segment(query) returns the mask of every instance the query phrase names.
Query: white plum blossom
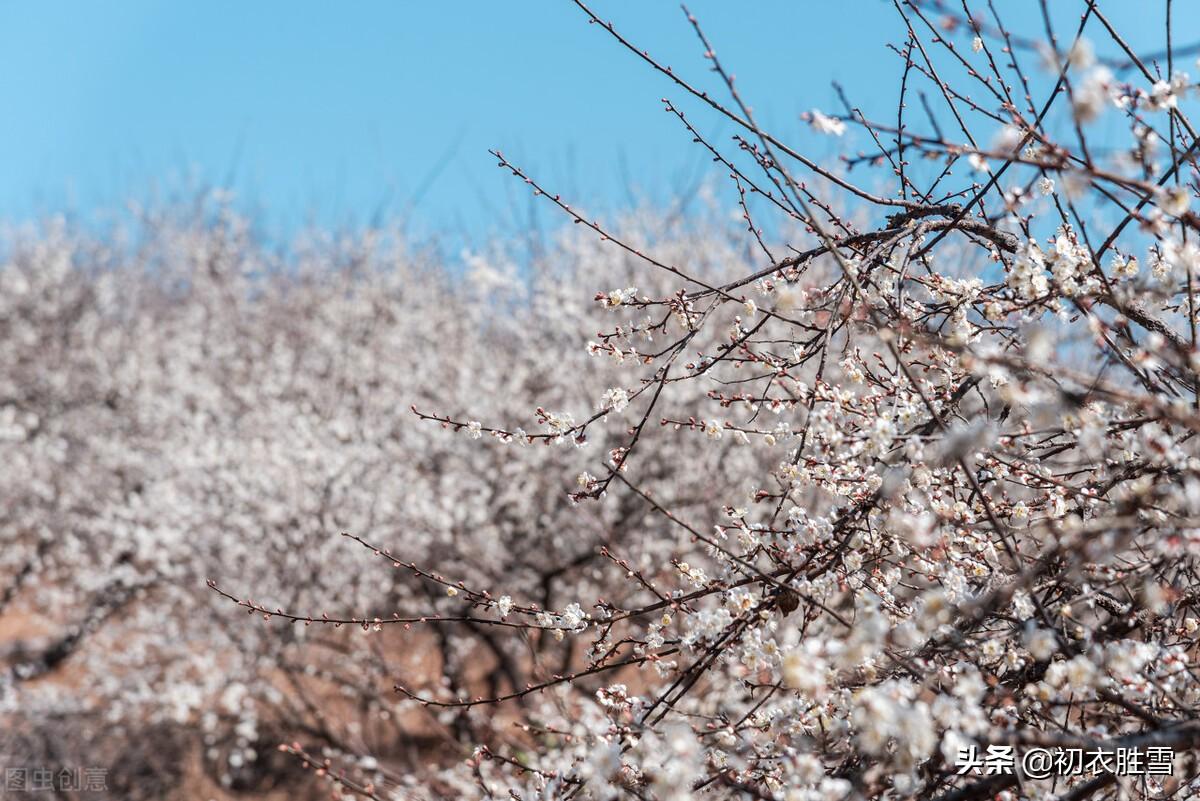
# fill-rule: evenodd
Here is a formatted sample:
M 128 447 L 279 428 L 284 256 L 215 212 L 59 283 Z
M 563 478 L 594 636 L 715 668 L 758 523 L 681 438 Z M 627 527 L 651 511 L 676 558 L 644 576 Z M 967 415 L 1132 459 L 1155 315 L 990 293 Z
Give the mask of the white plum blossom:
M 826 115 L 817 109 L 814 109 L 807 113 L 809 121 L 813 129 L 823 134 L 831 135 L 839 137 L 843 135 L 846 129 L 846 125 L 842 120 L 832 117 Z
M 627 391 L 622 388 L 611 388 L 606 390 L 602 398 L 601 409 L 611 409 L 615 412 L 620 413 L 629 405 L 629 397 Z

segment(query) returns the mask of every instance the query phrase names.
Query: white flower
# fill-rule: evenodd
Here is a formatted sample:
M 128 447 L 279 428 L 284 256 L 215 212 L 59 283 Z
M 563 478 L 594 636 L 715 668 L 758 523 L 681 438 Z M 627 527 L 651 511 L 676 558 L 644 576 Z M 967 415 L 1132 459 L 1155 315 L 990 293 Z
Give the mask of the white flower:
M 1111 269 L 1114 276 L 1119 277 L 1131 278 L 1137 275 L 1139 270 L 1139 264 L 1138 260 L 1135 256 L 1125 257 L 1120 254 L 1115 254 L 1111 263 Z
M 467 426 L 468 435 L 473 439 L 478 439 L 481 437 L 482 429 L 482 424 L 478 421 L 470 421 Z
M 587 617 L 579 603 L 571 603 L 565 608 L 561 617 L 562 626 L 567 629 L 574 631 L 582 627 Z
M 1148 103 L 1148 107 L 1153 110 L 1158 111 L 1176 108 L 1178 103 L 1177 97 L 1171 84 L 1163 80 L 1158 80 L 1153 85 L 1149 94 Z
M 1068 54 L 1068 62 L 1073 69 L 1080 70 L 1084 70 L 1089 68 L 1095 64 L 1094 48 L 1089 39 L 1080 37 L 1073 45 Z
M 1024 640 L 1026 648 L 1035 659 L 1042 661 L 1049 660 L 1057 649 L 1057 641 L 1053 632 L 1044 628 L 1033 628 L 1025 634 Z
M 931 711 L 927 703 L 916 699 L 916 687 L 908 680 L 895 679 L 863 688 L 856 697 L 851 720 L 858 732 L 858 741 L 861 747 L 870 754 L 881 757 L 888 755 L 900 766 L 910 769 L 930 755 L 938 745 L 938 739 Z
M 1154 256 L 1151 266 L 1151 271 L 1156 279 L 1163 280 L 1169 276 L 1172 270 L 1173 266 L 1172 262 L 1161 253 L 1156 253 Z
M 1181 242 L 1173 238 L 1162 242 L 1162 259 L 1170 263 L 1172 268 L 1177 267 L 1182 271 L 1194 275 L 1200 273 L 1200 249 L 1192 242 Z
M 1045 272 L 1046 262 L 1045 256 L 1036 242 L 1031 240 L 1019 251 L 1006 281 L 1018 296 L 1028 301 L 1045 296 L 1050 286 Z
M 601 409 L 609 408 L 618 413 L 622 412 L 628 405 L 629 399 L 627 391 L 622 388 L 611 388 L 606 390 L 602 398 Z
M 1181 186 L 1179 187 L 1172 187 L 1164 192 L 1161 207 L 1166 213 L 1176 217 L 1181 216 L 1187 212 L 1190 204 L 1191 194 L 1188 190 Z
M 511 611 L 513 605 L 513 601 L 511 597 L 507 595 L 503 595 L 496 603 L 497 610 L 501 618 L 506 618 Z
M 1075 691 L 1084 692 L 1092 689 L 1096 686 L 1099 670 L 1086 655 L 1077 655 L 1066 663 L 1066 680 L 1069 687 Z
M 1097 118 L 1108 103 L 1120 105 L 1122 101 L 1115 87 L 1115 80 L 1110 70 L 1103 66 L 1097 66 L 1086 73 L 1076 88 L 1073 97 L 1073 111 L 1078 121 L 1082 123 L 1090 122 Z
M 846 127 L 844 122 L 838 119 L 825 115 L 820 110 L 813 109 L 808 115 L 810 124 L 814 129 L 821 133 L 841 137 L 845 131 Z
M 573 416 L 567 412 L 561 412 L 557 413 L 547 413 L 545 416 L 545 421 L 551 432 L 560 435 L 570 432 L 575 425 Z
M 1043 176 L 1038 183 L 1038 191 L 1044 196 L 1048 196 L 1054 192 L 1055 185 L 1053 180 L 1049 177 Z
M 977 53 L 983 50 L 984 46 L 983 39 L 979 36 L 975 36 L 972 41 L 971 46 L 972 50 Z
M 637 287 L 628 287 L 623 289 L 613 289 L 605 295 L 600 298 L 602 305 L 613 307 L 632 302 L 636 297 Z
M 826 691 L 826 677 L 828 666 L 825 660 L 819 655 L 820 647 L 816 640 L 808 639 L 800 646 L 789 650 L 783 657 L 781 668 L 783 682 L 788 686 L 801 692 L 806 698 L 819 698 Z

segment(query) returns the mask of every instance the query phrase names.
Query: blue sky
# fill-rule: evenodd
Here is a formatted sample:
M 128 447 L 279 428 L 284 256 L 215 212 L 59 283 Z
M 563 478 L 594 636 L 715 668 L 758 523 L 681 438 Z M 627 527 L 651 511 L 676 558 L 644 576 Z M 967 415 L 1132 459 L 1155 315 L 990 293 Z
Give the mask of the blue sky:
M 225 185 L 272 230 L 286 232 L 310 221 L 333 226 L 360 224 L 376 215 L 407 218 L 417 232 L 505 231 L 527 219 L 529 203 L 521 187 L 496 168 L 486 149 L 497 146 L 561 193 L 603 208 L 628 207 L 636 196 L 665 203 L 710 168 L 701 153 L 662 110 L 659 97 L 679 94 L 616 45 L 567 0 L 492 2 L 359 1 L 354 3 L 109 0 L 102 2 L 0 2 L 0 219 L 23 219 L 62 211 L 93 220 L 131 200 L 184 195 L 197 185 Z M 868 109 L 894 109 L 898 61 L 883 46 L 902 37 L 892 4 L 875 0 L 812 2 L 694 0 L 692 6 L 766 126 L 800 140 L 811 155 L 829 158 L 838 143 L 811 135 L 797 119 L 801 110 L 836 107 L 830 80 L 841 80 L 856 103 Z M 595 0 L 593 7 L 662 59 L 714 89 L 692 33 L 675 2 Z M 1154 47 L 1161 41 L 1161 4 L 1109 3 L 1136 43 Z M 1198 16 L 1189 9 L 1179 24 L 1179 41 L 1189 41 Z M 728 135 L 711 115 L 697 114 L 702 131 Z M 1032 2 L 1012 2 L 1015 12 L 1036 23 Z

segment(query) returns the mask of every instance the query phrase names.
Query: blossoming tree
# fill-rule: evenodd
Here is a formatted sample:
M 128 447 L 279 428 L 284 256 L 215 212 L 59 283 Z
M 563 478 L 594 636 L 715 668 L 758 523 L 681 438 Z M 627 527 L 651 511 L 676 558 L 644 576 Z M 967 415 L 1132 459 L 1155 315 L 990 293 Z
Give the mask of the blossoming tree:
M 1195 90 L 1176 62 L 1168 2 L 1166 49 L 1146 58 L 1133 51 L 1096 2 L 1084 4 L 1073 30 L 1058 32 L 1046 3 L 1041 40 L 1015 35 L 993 8 L 900 2 L 899 105 L 886 122 L 854 108 L 806 115 L 814 130 L 837 138 L 858 131 L 873 147 L 836 168 L 813 161 L 759 125 L 696 18 L 687 18 L 727 100 L 665 65 L 577 0 L 587 20 L 684 97 L 664 106 L 728 174 L 761 266 L 737 277 L 714 276 L 593 220 L 497 151 L 499 164 L 549 204 L 669 285 L 669 292 L 604 287 L 595 300 L 614 320 L 587 348 L 599 361 L 617 360 L 625 377 L 584 420 L 537 410 L 538 431 L 517 430 L 508 420 L 417 409 L 418 416 L 498 449 L 515 440 L 584 445 L 601 428 L 622 439 L 595 455 L 572 497 L 584 508 L 637 500 L 657 515 L 643 522 L 634 552 L 687 539 L 647 569 L 622 561 L 601 593 L 550 609 L 503 587 L 419 573 L 449 597 L 425 613 L 427 625 L 452 625 L 455 614 L 530 644 L 552 637 L 580 643 L 571 660 L 526 685 L 448 698 L 434 686 L 397 685 L 396 692 L 430 709 L 495 709 L 525 700 L 512 731 L 497 730 L 453 776 L 457 793 L 520 798 L 1071 798 L 1187 796 L 1196 789 L 1195 562 L 1200 491 L 1195 434 L 1200 423 L 1196 319 L 1196 136 L 1186 107 Z M 656 427 L 679 438 L 753 452 L 752 484 L 723 499 L 720 522 L 707 526 L 679 508 L 673 486 L 700 468 L 688 461 L 674 464 L 664 491 L 647 491 L 643 479 L 657 452 L 646 433 Z M 731 149 L 702 137 L 680 102 L 715 113 L 738 128 Z M 295 744 L 289 749 L 356 793 L 384 793 L 385 785 L 343 774 Z M 1075 769 L 1044 770 L 1052 750 L 1100 755 Z M 1102 118 L 1128 132 L 1125 145 L 1093 133 Z M 886 190 L 867 189 L 858 174 L 884 167 Z
M 500 252 L 471 256 L 467 282 L 421 267 L 421 258 L 370 240 L 314 243 L 285 270 L 230 216 L 205 226 L 162 220 L 132 263 L 54 235 L 30 244 L 4 272 L 2 354 L 14 370 L 0 387 L 0 426 L 6 457 L 2 604 L 55 609 L 57 634 L 12 656 L 0 713 L 25 725 L 67 714 L 200 724 L 216 774 L 232 788 L 274 735 L 291 761 L 316 769 L 335 792 L 373 797 L 930 799 L 1190 797 L 1199 792 L 1196 653 L 1200 508 L 1200 355 L 1196 340 L 1196 134 L 1188 114 L 1195 94 L 1168 23 L 1161 53 L 1138 54 L 1095 1 L 1064 31 L 1043 3 L 1039 35 L 1013 31 L 993 5 L 898 2 L 897 107 L 875 118 L 849 104 L 805 115 L 815 133 L 868 148 L 822 165 L 759 124 L 698 20 L 687 17 L 716 82 L 702 89 L 576 0 L 584 19 L 678 94 L 664 108 L 723 171 L 746 234 L 736 246 L 711 221 L 702 242 L 654 220 L 600 222 L 498 152 L 498 164 L 573 224 L 535 265 L 509 268 Z M 87 694 L 42 679 L 82 651 L 96 688 Z M 700 135 L 692 108 L 736 126 L 730 145 Z

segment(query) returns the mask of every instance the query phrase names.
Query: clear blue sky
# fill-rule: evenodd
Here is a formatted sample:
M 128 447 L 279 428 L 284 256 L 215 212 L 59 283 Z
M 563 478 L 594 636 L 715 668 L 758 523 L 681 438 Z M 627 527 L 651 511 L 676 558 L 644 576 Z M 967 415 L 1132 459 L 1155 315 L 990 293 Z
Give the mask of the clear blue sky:
M 0 0 L 0 218 L 21 219 L 62 211 L 86 217 L 134 198 L 185 191 L 191 183 L 230 185 L 245 208 L 259 208 L 268 228 L 286 232 L 309 220 L 328 225 L 362 223 L 379 210 L 386 216 L 407 215 L 418 230 L 455 232 L 505 228 L 528 213 L 526 195 L 495 166 L 486 149 L 498 146 L 562 193 L 610 208 L 630 204 L 629 189 L 662 203 L 709 166 L 660 105 L 659 97 L 680 95 L 596 28 L 567 0 L 450 3 L 443 0 L 338 3 L 208 0 L 204 2 Z M 800 139 L 816 157 L 834 153 L 834 141 L 810 135 L 796 117 L 803 109 L 835 107 L 830 81 L 839 80 L 863 108 L 894 108 L 897 62 L 883 43 L 902 39 L 899 18 L 888 1 L 813 2 L 694 0 L 692 6 L 767 126 Z M 673 66 L 715 89 L 679 7 L 674 2 L 595 0 L 594 8 Z M 1132 41 L 1152 48 L 1161 41 L 1161 3 L 1109 2 L 1113 14 L 1130 26 Z M 1196 14 L 1188 9 L 1180 24 L 1179 41 L 1200 37 Z M 1004 1 L 1006 6 L 1036 22 L 1033 3 Z M 703 131 L 724 134 L 711 115 L 698 115 Z

